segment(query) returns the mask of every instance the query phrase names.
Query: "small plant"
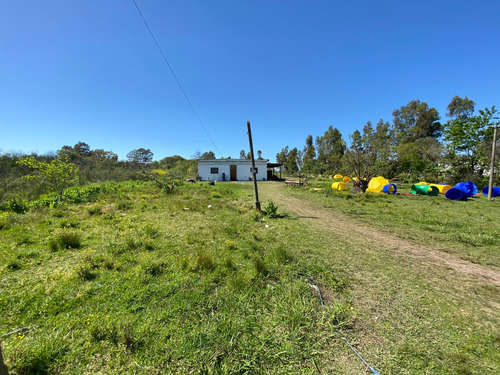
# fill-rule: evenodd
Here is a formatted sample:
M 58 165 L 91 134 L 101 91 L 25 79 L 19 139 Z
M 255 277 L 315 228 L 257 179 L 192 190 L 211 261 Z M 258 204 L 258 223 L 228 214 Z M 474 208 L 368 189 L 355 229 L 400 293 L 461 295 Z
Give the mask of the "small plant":
M 227 257 L 224 262 L 224 266 L 228 269 L 230 270 L 234 270 L 236 268 L 231 257 Z
M 81 239 L 79 234 L 75 232 L 65 232 L 58 234 L 55 238 L 51 238 L 48 243 L 49 247 L 52 251 L 56 251 L 60 249 L 76 249 L 81 247 Z
M 216 267 L 213 259 L 211 255 L 204 251 L 199 251 L 197 255 L 196 261 L 197 265 L 196 269 L 199 270 L 210 270 Z
M 78 277 L 83 280 L 86 281 L 92 280 L 96 278 L 96 274 L 93 272 L 93 268 L 91 264 L 84 264 L 86 265 L 81 265 L 77 268 L 76 272 Z
M 145 273 L 148 275 L 155 277 L 159 276 L 164 273 L 166 267 L 166 263 L 162 262 L 153 262 L 144 266 L 143 266 Z
M 20 264 L 22 263 L 17 260 L 10 260 L 7 264 L 7 269 L 14 270 L 18 270 L 20 269 L 22 265 Z
M 147 236 L 152 239 L 158 238 L 160 234 L 159 230 L 150 226 L 147 226 L 144 231 Z
M 14 212 L 19 214 L 23 214 L 27 212 L 28 210 L 28 203 L 24 200 L 19 199 L 15 198 L 13 198 L 8 201 L 7 207 L 9 211 Z
M 265 265 L 264 260 L 260 257 L 255 257 L 253 260 L 253 264 L 256 272 L 261 275 L 265 276 L 268 274 L 268 270 Z
M 60 227 L 63 228 L 75 228 L 79 226 L 79 221 L 78 223 L 77 219 L 71 219 L 67 220 L 64 220 L 60 222 Z
M 102 212 L 102 207 L 96 205 L 92 205 L 94 206 L 89 207 L 87 211 L 91 216 L 98 215 L 100 215 Z
M 275 250 L 275 256 L 278 262 L 281 263 L 287 263 L 293 260 L 293 258 L 284 247 L 281 246 Z
M 275 205 L 273 201 L 269 201 L 265 208 L 264 209 L 264 214 L 270 218 L 275 218 L 279 217 L 279 214 L 277 213 L 278 209 L 278 206 Z
M 62 210 L 55 210 L 50 214 L 54 217 L 57 218 L 61 218 L 65 216 L 65 212 Z
M 122 200 L 117 203 L 117 209 L 120 210 L 127 210 L 133 208 L 134 205 L 133 202 L 125 200 Z
M 128 238 L 126 241 L 126 248 L 129 250 L 134 250 L 138 249 L 143 245 L 142 241 L 131 238 Z

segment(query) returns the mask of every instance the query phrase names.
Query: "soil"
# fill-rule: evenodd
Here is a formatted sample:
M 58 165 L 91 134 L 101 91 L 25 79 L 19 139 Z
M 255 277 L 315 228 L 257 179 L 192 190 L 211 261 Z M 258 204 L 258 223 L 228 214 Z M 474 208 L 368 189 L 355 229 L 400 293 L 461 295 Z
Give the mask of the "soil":
M 271 183 L 259 185 L 259 190 L 268 199 L 272 200 L 279 206 L 281 211 L 285 211 L 323 230 L 329 231 L 340 240 L 350 241 L 354 237 L 362 238 L 367 243 L 383 243 L 385 248 L 396 253 L 403 253 L 407 256 L 413 257 L 419 261 L 441 266 L 479 279 L 485 282 L 500 285 L 500 271 L 462 259 L 456 255 L 442 251 L 434 247 L 423 246 L 359 223 L 349 217 L 322 207 L 311 202 L 302 200 L 289 194 L 277 184 Z

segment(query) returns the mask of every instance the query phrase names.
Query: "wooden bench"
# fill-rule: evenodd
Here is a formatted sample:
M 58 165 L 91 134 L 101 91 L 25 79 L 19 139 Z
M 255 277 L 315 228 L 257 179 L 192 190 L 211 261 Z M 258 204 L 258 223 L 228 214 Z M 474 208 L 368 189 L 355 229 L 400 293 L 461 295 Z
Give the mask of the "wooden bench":
M 285 183 L 286 185 L 293 186 L 303 186 L 303 182 L 294 180 L 286 180 Z

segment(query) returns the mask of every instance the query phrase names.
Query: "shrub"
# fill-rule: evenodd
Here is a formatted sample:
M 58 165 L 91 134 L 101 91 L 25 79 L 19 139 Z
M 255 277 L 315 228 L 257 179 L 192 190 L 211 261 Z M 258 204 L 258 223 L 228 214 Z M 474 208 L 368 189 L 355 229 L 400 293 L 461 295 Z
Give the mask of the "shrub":
M 21 268 L 22 266 L 22 265 L 18 260 L 12 259 L 14 260 L 10 260 L 7 264 L 7 268 L 11 270 L 17 270 Z
M 269 201 L 265 208 L 264 209 L 264 214 L 271 218 L 275 218 L 279 217 L 279 214 L 276 212 L 278 211 L 278 207 L 275 205 L 273 201 Z
M 19 214 L 23 214 L 27 212 L 28 210 L 28 205 L 27 201 L 21 199 L 15 198 L 13 198 L 8 201 L 7 208 L 9 211 L 14 212 Z
M 60 202 L 60 196 L 56 193 L 51 193 L 47 194 L 44 194 L 39 197 L 37 201 L 36 201 L 32 203 L 36 206 L 53 208 L 58 206 Z

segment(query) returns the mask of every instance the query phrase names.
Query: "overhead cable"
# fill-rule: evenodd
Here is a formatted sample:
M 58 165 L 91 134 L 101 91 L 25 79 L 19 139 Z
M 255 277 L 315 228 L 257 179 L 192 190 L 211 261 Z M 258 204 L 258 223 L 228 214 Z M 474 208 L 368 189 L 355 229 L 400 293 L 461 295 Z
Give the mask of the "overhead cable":
M 184 96 L 200 124 L 213 145 L 223 159 L 223 156 L 210 135 L 207 130 L 201 119 L 190 100 L 176 75 L 171 66 L 167 58 L 159 44 L 155 36 L 135 0 L 132 0 L 138 12 L 150 34 L 168 67 L 179 87 Z

